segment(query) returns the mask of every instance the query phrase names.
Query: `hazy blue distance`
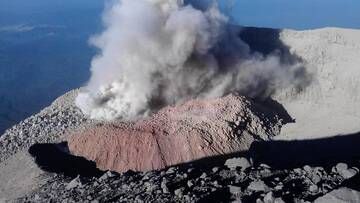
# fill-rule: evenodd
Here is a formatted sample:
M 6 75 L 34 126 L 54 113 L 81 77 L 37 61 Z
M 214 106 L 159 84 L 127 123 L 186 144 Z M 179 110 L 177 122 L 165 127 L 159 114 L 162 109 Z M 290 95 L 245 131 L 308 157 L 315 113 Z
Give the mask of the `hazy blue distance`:
M 235 0 L 234 6 L 231 12 L 235 22 L 242 25 L 253 26 L 279 28 L 290 28 L 299 30 L 326 27 L 360 28 L 360 0 L 276 0 Z
M 86 82 L 90 75 L 89 70 L 90 62 L 96 50 L 88 45 L 88 40 L 91 35 L 101 30 L 101 15 L 103 8 L 103 1 L 97 0 L 33 0 L 29 1 L 17 0 L 0 0 L 0 135 L 3 130 L 36 112 L 48 105 L 56 98 L 69 90 L 80 86 Z

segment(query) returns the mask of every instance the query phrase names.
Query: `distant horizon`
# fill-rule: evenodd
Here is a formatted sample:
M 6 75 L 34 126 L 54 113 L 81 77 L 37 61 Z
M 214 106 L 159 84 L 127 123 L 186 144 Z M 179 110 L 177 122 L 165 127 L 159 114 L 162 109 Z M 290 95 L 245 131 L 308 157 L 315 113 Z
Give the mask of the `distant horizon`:
M 302 30 L 318 28 L 331 27 L 360 29 L 360 1 L 356 0 L 305 0 L 299 1 L 277 0 L 218 0 L 218 1 L 224 12 L 231 16 L 232 23 L 244 26 Z M 69 19 L 72 14 L 67 17 L 65 11 L 69 10 L 81 12 L 85 10 L 94 10 L 98 11 L 100 16 L 104 4 L 110 0 L 96 0 L 89 2 L 84 0 L 75 2 L 56 0 L 50 2 L 43 0 L 34 0 L 28 3 L 20 0 L 14 0 L 10 1 L 0 1 L 0 27 L 6 27 L 27 24 L 34 24 L 35 21 L 45 21 L 44 17 L 50 17 L 52 14 L 45 14 L 51 10 L 59 14 L 63 15 L 64 19 Z M 196 5 L 207 4 L 214 0 L 185 0 Z M 100 23 L 100 17 L 96 23 Z

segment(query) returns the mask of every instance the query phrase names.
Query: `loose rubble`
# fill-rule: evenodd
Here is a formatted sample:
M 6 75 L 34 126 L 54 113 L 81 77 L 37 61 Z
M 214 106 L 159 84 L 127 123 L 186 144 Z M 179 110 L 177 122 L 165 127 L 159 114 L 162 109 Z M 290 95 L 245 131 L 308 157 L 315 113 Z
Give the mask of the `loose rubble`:
M 51 143 L 63 140 L 62 135 L 75 129 L 79 129 L 83 126 L 88 125 L 95 122 L 84 117 L 80 110 L 74 106 L 73 101 L 78 93 L 78 90 L 73 90 L 55 100 L 52 105 L 44 109 L 40 112 L 22 121 L 4 132 L 4 134 L 0 135 L 0 163 L 7 159 L 7 158 L 20 150 L 29 148 L 32 145 L 36 143 Z
M 136 172 L 130 171 L 123 173 L 107 172 L 99 178 L 81 178 L 70 179 L 61 175 L 54 175 L 54 178 L 45 185 L 31 194 L 19 199 L 19 201 L 34 202 L 155 202 L 203 202 L 214 201 L 229 202 L 233 201 L 242 202 L 261 202 L 265 203 L 298 202 L 333 202 L 337 200 L 346 200 L 343 202 L 359 202 L 360 193 L 346 188 L 337 189 L 347 178 L 343 177 L 339 172 L 331 170 L 331 166 L 327 168 L 306 166 L 302 168 L 288 169 L 273 169 L 263 163 L 258 166 L 251 165 L 245 169 L 240 167 L 228 168 L 228 163 L 234 160 L 241 160 L 249 162 L 246 157 L 236 157 L 225 160 L 223 164 L 212 167 L 205 167 L 191 164 L 159 170 L 144 172 Z

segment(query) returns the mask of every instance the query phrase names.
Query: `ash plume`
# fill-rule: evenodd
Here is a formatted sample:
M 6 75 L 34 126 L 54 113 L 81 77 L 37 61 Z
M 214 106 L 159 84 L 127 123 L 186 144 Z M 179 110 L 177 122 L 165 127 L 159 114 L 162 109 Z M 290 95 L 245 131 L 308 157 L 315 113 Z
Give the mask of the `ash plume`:
M 199 8 L 181 0 L 117 0 L 110 8 L 105 11 L 103 18 L 105 29 L 103 33 L 91 39 L 91 43 L 100 49 L 100 53 L 92 60 L 91 69 L 92 75 L 85 89 L 76 99 L 77 106 L 86 114 L 95 119 L 109 120 L 118 119 L 130 120 L 144 116 L 164 106 L 178 103 L 194 98 L 210 98 L 222 96 L 230 92 L 236 92 L 253 97 L 266 97 L 285 87 L 302 83 L 296 76 L 301 64 L 287 65 L 282 64 L 279 57 L 275 55 L 264 56 L 258 53 L 252 53 L 248 45 L 239 38 L 240 28 L 229 25 L 229 18 L 220 11 L 216 2 L 211 3 L 204 8 Z

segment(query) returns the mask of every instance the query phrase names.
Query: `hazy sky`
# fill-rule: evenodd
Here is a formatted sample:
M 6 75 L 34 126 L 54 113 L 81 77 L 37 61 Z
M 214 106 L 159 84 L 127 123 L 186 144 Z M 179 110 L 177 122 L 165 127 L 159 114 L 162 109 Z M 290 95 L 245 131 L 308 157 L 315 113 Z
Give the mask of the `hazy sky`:
M 330 27 L 337 27 L 360 28 L 360 0 L 218 0 L 222 5 L 225 2 L 233 2 L 233 7 L 230 13 L 233 17 L 235 22 L 239 24 L 250 26 L 284 28 L 305 29 L 332 26 Z M 73 14 L 68 11 L 81 12 L 92 9 L 100 11 L 103 5 L 106 0 L 77 0 L 73 1 L 51 0 L 33 0 L 29 1 L 17 0 L 0 0 L 0 25 L 8 25 L 23 23 L 39 23 L 34 21 L 52 20 L 48 16 L 44 17 L 47 13 L 56 14 L 58 19 L 62 16 L 64 18 L 71 18 Z M 213 1 L 211 0 L 184 0 L 198 3 Z

